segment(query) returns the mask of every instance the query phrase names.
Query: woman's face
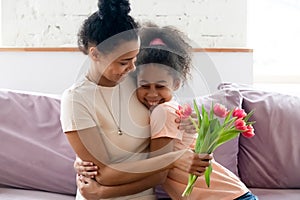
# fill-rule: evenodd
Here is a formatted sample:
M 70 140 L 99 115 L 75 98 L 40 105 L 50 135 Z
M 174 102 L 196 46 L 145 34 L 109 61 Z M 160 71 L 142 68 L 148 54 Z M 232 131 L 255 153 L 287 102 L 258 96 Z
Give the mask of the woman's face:
M 155 64 L 148 64 L 143 66 L 139 66 L 139 71 L 137 75 L 137 96 L 138 100 L 142 103 L 148 108 L 150 108 L 159 104 L 170 101 L 172 99 L 174 90 L 178 89 L 180 83 L 179 79 L 175 79 L 171 74 L 171 72 L 166 69 L 166 66 Z
M 121 82 L 127 77 L 129 73 L 135 70 L 135 64 L 136 57 L 139 51 L 140 42 L 138 39 L 133 41 L 127 41 L 122 43 L 117 47 L 116 47 L 114 51 L 108 54 L 103 54 L 95 49 L 97 52 L 95 59 L 93 59 L 94 63 L 91 70 L 92 74 L 94 81 L 96 76 L 99 81 L 95 81 L 100 85 L 109 87 L 114 86 Z

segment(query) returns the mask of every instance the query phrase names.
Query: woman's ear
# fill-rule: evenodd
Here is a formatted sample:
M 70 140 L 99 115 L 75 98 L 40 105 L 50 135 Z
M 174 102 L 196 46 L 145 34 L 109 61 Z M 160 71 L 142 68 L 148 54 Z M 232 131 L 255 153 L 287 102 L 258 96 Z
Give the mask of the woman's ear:
M 179 89 L 181 85 L 181 80 L 179 79 L 175 79 L 174 82 L 174 91 Z
M 89 51 L 89 55 L 91 58 L 91 59 L 95 61 L 98 60 L 100 55 L 99 56 L 99 52 L 96 47 L 90 47 Z

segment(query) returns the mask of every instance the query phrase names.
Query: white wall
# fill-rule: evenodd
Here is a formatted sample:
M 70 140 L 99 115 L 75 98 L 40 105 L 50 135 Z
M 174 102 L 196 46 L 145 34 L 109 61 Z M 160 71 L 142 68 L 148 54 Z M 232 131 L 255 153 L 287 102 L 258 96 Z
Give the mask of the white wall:
M 0 46 L 2 46 L 2 14 L 3 16 L 2 7 L 2 1 L 0 1 Z
M 140 21 L 149 20 L 165 25 L 173 25 L 186 32 L 193 41 L 201 47 L 246 47 L 247 17 L 247 0 L 130 0 L 132 7 L 131 15 Z M 4 17 L 2 27 L 3 46 L 49 46 L 53 47 L 62 46 L 76 46 L 76 41 L 78 29 L 85 18 L 97 9 L 97 0 L 1 0 L 2 4 L 2 12 Z
M 183 31 L 197 44 L 201 47 L 246 47 L 247 37 L 247 0 L 131 0 L 132 4 L 132 15 L 142 21 L 150 19 L 161 25 L 173 25 L 179 28 Z
M 87 66 L 87 57 L 80 52 L 0 52 L 0 88 L 38 92 L 54 94 L 60 94 L 76 80 L 82 70 Z M 194 68 L 193 74 L 194 78 L 189 87 L 185 88 L 186 90 L 184 94 L 190 95 L 191 93 L 195 95 L 207 94 L 216 90 L 217 86 L 220 82 L 231 82 L 252 84 L 253 79 L 252 66 L 252 53 L 230 52 L 196 52 L 194 56 L 193 64 Z
M 19 90 L 48 93 L 53 94 L 58 94 L 62 93 L 64 89 L 71 85 L 75 81 L 77 74 L 86 58 L 81 52 L 0 52 L 0 88 Z

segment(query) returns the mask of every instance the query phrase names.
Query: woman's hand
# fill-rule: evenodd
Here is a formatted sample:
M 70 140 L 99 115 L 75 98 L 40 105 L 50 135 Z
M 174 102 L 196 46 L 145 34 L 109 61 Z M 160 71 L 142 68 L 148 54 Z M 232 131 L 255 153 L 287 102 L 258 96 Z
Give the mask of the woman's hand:
M 196 133 L 196 129 L 189 117 L 184 119 L 183 119 L 179 117 L 175 119 L 175 122 L 180 125 L 178 127 L 179 130 L 183 130 L 187 133 L 195 134 Z M 190 117 L 193 118 L 193 119 L 197 124 L 198 120 L 197 115 L 194 113 L 192 113 Z
M 101 190 L 101 188 L 102 186 L 94 180 L 90 178 L 81 175 L 77 175 L 76 182 L 77 180 L 77 186 L 79 191 L 83 197 L 87 200 L 99 200 L 101 197 L 99 193 Z
M 174 163 L 174 167 L 178 168 L 184 171 L 194 175 L 199 176 L 203 175 L 206 169 L 210 164 L 212 159 L 213 159 L 213 155 L 211 154 L 197 154 L 189 150 L 190 151 L 185 151 L 181 157 Z
M 81 175 L 90 178 L 95 178 L 95 177 L 98 173 L 98 167 L 91 162 L 83 161 L 77 156 L 74 162 L 74 168 L 78 175 Z

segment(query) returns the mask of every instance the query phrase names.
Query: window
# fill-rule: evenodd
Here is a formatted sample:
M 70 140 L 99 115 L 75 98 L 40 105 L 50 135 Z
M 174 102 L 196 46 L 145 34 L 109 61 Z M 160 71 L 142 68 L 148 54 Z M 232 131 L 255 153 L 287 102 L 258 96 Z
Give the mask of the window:
M 254 84 L 259 85 L 266 86 L 275 90 L 300 94 L 300 21 L 300 1 L 296 0 L 249 0 L 248 3 L 249 12 L 248 23 L 248 41 L 249 47 L 254 49 Z

